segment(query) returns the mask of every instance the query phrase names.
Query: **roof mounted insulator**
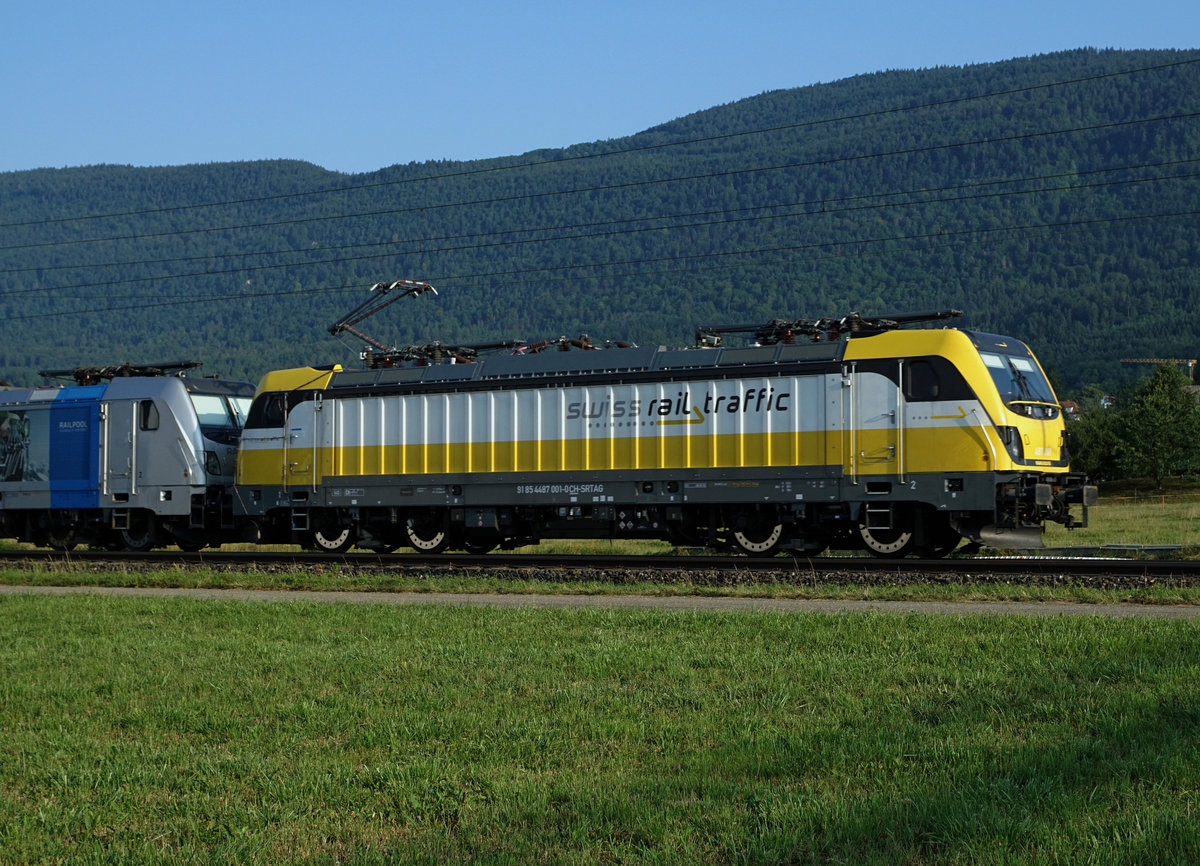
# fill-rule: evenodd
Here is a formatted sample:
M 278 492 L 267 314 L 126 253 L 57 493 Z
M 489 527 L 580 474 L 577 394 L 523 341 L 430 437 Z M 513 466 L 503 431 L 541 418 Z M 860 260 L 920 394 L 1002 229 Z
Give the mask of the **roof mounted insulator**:
M 903 325 L 920 322 L 943 321 L 964 315 L 956 309 L 866 318 L 856 311 L 844 316 L 789 320 L 777 318 L 763 324 L 749 324 L 725 326 L 702 326 L 696 330 L 696 345 L 705 348 L 715 348 L 723 345 L 723 334 L 740 333 L 753 335 L 754 345 L 794 344 L 798 335 L 808 336 L 812 342 L 831 342 L 840 339 L 842 335 L 861 336 L 899 328 Z
M 171 375 L 182 376 L 184 371 L 203 366 L 203 361 L 176 361 L 163 363 L 138 365 L 127 363 L 105 366 L 83 366 L 62 370 L 47 370 L 39 371 L 39 375 L 46 378 L 74 379 L 78 385 L 92 385 L 117 378 L 138 377 L 157 377 Z

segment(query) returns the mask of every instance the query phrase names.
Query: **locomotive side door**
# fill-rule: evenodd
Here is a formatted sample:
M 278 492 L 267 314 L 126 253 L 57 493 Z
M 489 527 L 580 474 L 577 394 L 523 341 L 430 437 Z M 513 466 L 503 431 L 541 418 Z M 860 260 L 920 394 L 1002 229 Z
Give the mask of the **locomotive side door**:
M 316 428 L 322 417 L 316 413 L 317 401 L 311 392 L 295 392 L 289 392 L 286 402 L 286 420 L 284 426 L 284 487 L 310 487 L 314 492 L 317 488 L 316 463 L 320 434 Z
M 101 434 L 104 472 L 104 493 L 118 503 L 130 502 L 142 493 L 143 482 L 151 471 L 163 477 L 169 474 L 161 459 L 163 455 L 150 455 L 155 436 L 161 425 L 161 415 L 158 402 L 150 398 L 126 400 L 113 400 L 101 405 L 102 430 Z
M 339 406 L 334 402 L 326 402 L 319 393 L 312 402 L 313 411 L 312 430 L 311 488 L 314 493 L 319 492 L 324 479 L 334 474 L 333 467 L 334 453 L 333 446 L 336 441 L 336 432 L 332 428 L 336 422 Z
M 271 457 L 269 473 L 264 468 L 264 475 L 274 476 L 272 483 L 277 480 L 285 494 L 290 486 L 297 484 L 297 475 L 307 469 L 307 463 L 301 468 L 295 461 L 296 449 L 291 424 L 292 403 L 287 392 L 263 394 L 259 426 L 270 431 L 268 435 L 255 435 L 256 443 L 271 443 L 271 447 L 264 449 Z
M 842 466 L 844 477 L 852 484 L 862 483 L 864 476 L 897 476 L 903 481 L 902 437 L 903 429 L 903 404 L 900 393 L 902 360 L 886 360 L 874 362 L 850 362 L 842 367 Z
M 103 494 L 118 502 L 127 502 L 136 493 L 135 458 L 137 427 L 135 420 L 137 405 L 135 401 L 120 400 L 101 403 L 101 443 L 104 478 Z

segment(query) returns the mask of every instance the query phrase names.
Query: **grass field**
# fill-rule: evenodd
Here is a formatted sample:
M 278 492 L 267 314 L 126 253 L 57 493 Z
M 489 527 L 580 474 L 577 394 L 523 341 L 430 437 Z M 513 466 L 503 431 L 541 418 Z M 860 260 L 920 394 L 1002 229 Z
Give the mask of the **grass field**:
M 1196 556 L 1200 551 L 1200 493 L 1170 494 L 1147 491 L 1136 495 L 1126 494 L 1102 498 L 1099 505 L 1089 510 L 1089 527 L 1068 531 L 1056 525 L 1047 528 L 1046 543 L 1055 546 L 1078 545 L 1181 545 L 1186 556 Z
M 1200 625 L 1179 621 L 855 615 L 795 615 L 238 603 L 92 597 L 0 596 L 0 858 L 7 862 L 189 862 L 1092 863 L 1185 863 L 1200 860 L 1200 711 L 1195 698 L 1200 665 Z

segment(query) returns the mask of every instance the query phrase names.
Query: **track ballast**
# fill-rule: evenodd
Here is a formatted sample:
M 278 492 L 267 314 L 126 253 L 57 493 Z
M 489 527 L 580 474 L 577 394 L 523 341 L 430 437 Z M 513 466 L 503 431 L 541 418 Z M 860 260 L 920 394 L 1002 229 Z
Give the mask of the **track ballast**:
M 169 569 L 224 571 L 254 571 L 265 573 L 349 571 L 431 576 L 485 576 L 524 580 L 538 579 L 557 582 L 643 583 L 742 586 L 757 584 L 807 584 L 885 586 L 924 584 L 1011 584 L 1037 586 L 1082 585 L 1106 589 L 1200 585 L 1200 560 L 1149 560 L 1083 557 L 977 557 L 969 559 L 920 560 L 910 559 L 886 560 L 866 557 L 766 558 L 703 556 L 551 555 L 535 554 L 439 555 L 354 553 L 338 555 L 302 552 L 160 551 L 141 553 L 96 551 L 0 550 L 0 560 L 9 568 L 71 567 L 101 570 L 138 571 Z

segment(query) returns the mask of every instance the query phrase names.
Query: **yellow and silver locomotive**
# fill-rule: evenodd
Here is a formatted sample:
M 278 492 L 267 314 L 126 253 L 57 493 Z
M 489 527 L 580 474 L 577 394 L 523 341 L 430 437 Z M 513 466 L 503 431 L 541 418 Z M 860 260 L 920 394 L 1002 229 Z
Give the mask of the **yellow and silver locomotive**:
M 236 489 L 240 512 L 259 523 L 262 541 L 298 541 L 331 551 L 357 545 L 378 550 L 514 547 L 550 537 L 661 538 L 683 545 L 727 546 L 754 555 L 859 547 L 881 556 L 944 556 L 963 540 L 1010 548 L 1038 546 L 1045 521 L 1082 526 L 1096 490 L 1069 469 L 1062 410 L 1034 355 L 1016 339 L 946 327 L 902 328 L 906 324 L 951 318 L 954 311 L 906 317 L 774 321 L 760 328 L 702 328 L 696 349 L 592 348 L 585 338 L 484 356 L 443 347 L 372 355 L 368 369 L 304 368 L 269 373 L 259 387 L 241 439 Z M 723 331 L 752 330 L 757 345 L 734 348 L 721 345 Z

